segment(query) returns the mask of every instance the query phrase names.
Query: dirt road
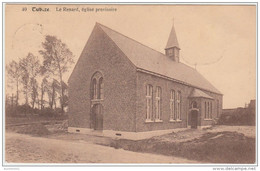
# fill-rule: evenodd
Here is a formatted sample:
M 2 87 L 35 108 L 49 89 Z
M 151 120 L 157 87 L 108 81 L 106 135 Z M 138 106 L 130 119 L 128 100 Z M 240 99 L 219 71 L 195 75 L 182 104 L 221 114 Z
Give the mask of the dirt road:
M 150 154 L 133 152 L 94 144 L 89 143 L 85 141 L 71 141 L 52 139 L 41 137 L 33 137 L 28 135 L 24 135 L 15 133 L 7 132 L 5 141 L 6 145 L 6 149 L 5 158 L 7 163 L 195 163 L 197 162 L 181 158 Z

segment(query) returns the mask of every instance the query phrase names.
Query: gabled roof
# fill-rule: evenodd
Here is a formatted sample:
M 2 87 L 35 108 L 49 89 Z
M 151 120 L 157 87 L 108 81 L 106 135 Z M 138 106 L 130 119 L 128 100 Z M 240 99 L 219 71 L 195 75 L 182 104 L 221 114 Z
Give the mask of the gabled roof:
M 189 85 L 195 87 L 216 93 L 221 94 L 219 91 L 196 70 L 182 63 L 176 62 L 171 59 L 162 53 L 155 50 L 142 44 L 107 27 L 98 23 L 97 24 L 110 38 L 118 47 L 129 59 L 137 68 L 155 73 L 181 82 Z
M 166 49 L 170 48 L 175 47 L 179 48 L 179 44 L 177 38 L 175 30 L 174 25 L 173 25 L 171 30 L 167 44 L 165 48 Z
M 194 88 L 192 92 L 189 97 L 194 98 L 199 98 L 197 97 L 202 98 L 215 99 L 202 91 L 195 88 Z

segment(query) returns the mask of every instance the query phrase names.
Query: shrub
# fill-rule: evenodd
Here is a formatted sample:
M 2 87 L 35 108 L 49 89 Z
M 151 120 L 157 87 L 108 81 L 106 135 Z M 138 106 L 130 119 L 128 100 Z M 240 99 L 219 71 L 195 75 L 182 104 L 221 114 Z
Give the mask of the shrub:
M 62 115 L 62 111 L 61 108 L 58 108 L 54 109 L 47 107 L 49 108 L 45 108 L 41 110 L 39 110 L 40 115 L 44 117 L 56 117 L 54 118 L 58 117 L 65 118 L 67 117 Z
M 37 111 L 38 109 L 34 109 L 28 105 L 24 104 L 25 105 L 11 106 L 7 105 L 5 109 L 6 113 L 6 116 L 15 116 L 24 115 L 38 113 L 38 111 Z
M 38 124 L 25 125 L 18 128 L 20 129 L 15 132 L 19 133 L 24 134 L 29 134 L 39 136 L 46 135 L 50 134 L 49 130 L 42 124 L 41 123 L 36 123 Z
M 51 108 L 45 108 L 40 111 L 40 115 L 46 117 L 51 117 L 55 115 L 55 110 Z
M 218 122 L 219 125 L 255 125 L 255 113 L 251 110 L 247 108 L 239 108 L 231 112 L 227 112 L 222 114 L 219 119 Z
M 16 112 L 15 110 L 16 109 L 10 106 L 6 106 L 5 111 L 6 116 L 14 116 Z

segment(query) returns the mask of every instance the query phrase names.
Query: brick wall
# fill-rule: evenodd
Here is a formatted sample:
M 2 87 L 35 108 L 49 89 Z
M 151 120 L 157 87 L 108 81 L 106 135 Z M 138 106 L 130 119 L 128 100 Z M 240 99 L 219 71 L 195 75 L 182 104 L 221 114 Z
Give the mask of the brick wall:
M 110 130 L 135 131 L 135 126 L 136 92 L 136 75 L 135 68 L 132 64 L 102 30 L 99 26 L 95 26 L 91 35 L 69 80 L 69 127 L 75 127 L 90 128 L 90 108 L 91 104 L 90 93 L 91 78 L 96 71 L 100 71 L 103 75 L 104 89 L 104 99 L 103 106 L 104 112 L 103 125 L 103 129 Z
M 188 100 L 187 97 L 188 97 L 191 90 L 192 89 L 188 87 L 178 83 L 174 82 L 155 76 L 140 72 L 138 72 L 137 77 L 137 119 L 136 117 L 137 123 L 137 130 L 138 132 L 145 131 L 160 130 L 177 128 L 186 127 L 187 125 Z M 161 98 L 162 102 L 161 109 L 162 107 L 162 114 L 161 114 L 163 122 L 157 122 L 147 123 L 145 122 L 146 118 L 146 85 L 150 83 L 153 87 L 153 114 L 155 114 L 155 96 L 156 86 L 160 86 L 162 90 L 162 94 Z M 174 92 L 181 91 L 182 100 L 181 104 L 181 122 L 170 122 L 170 90 L 173 89 L 176 91 Z
M 147 74 L 148 73 L 138 72 L 137 75 L 137 119 L 136 117 L 137 123 L 137 131 L 139 132 L 143 131 L 160 130 L 187 127 L 187 123 L 190 105 L 190 101 L 188 97 L 193 89 L 193 87 L 188 86 L 175 82 L 160 77 Z M 155 112 L 155 96 L 156 86 L 160 86 L 162 89 L 162 122 L 157 122 L 147 123 L 145 122 L 146 118 L 146 85 L 150 83 L 153 87 L 153 115 Z M 174 92 L 181 91 L 181 97 L 182 95 L 181 104 L 181 122 L 170 122 L 170 92 L 172 89 L 176 91 Z M 205 115 L 203 111 L 204 109 L 203 104 L 205 99 L 200 99 L 196 102 L 198 102 L 198 107 L 202 109 L 199 113 L 199 117 L 198 124 L 199 126 L 208 125 L 212 123 L 212 121 L 203 120 Z M 211 92 L 203 91 L 214 98 L 213 103 L 213 112 L 212 114 L 213 118 L 217 118 L 217 111 L 215 103 L 218 98 L 220 104 L 219 109 L 220 115 L 222 108 L 222 96 Z
M 202 99 L 201 102 L 201 126 L 203 126 L 207 125 L 212 124 L 213 121 L 211 120 L 205 120 L 205 102 L 209 102 L 211 101 L 213 106 L 212 107 L 212 117 L 213 119 L 218 118 L 219 118 L 222 113 L 223 97 L 222 95 L 217 94 L 210 92 L 205 91 L 207 94 L 214 98 L 214 100 Z M 217 99 L 219 102 L 218 110 L 217 108 Z

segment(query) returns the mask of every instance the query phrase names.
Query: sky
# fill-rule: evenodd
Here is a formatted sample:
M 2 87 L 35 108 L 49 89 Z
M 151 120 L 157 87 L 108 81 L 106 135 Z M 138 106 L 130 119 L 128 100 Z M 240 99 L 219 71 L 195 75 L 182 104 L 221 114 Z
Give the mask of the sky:
M 87 41 L 96 22 L 100 23 L 163 53 L 169 36 L 173 22 L 174 24 L 180 48 L 180 61 L 192 67 L 194 67 L 223 94 L 223 108 L 229 108 L 242 107 L 252 99 L 256 99 L 256 7 L 243 5 L 214 5 L 210 6 L 206 5 L 62 5 L 58 4 L 48 5 L 20 5 L 6 5 L 5 10 L 5 63 L 25 57 L 30 51 L 41 59 L 41 56 L 37 53 L 42 48 L 41 44 L 44 40 L 44 35 L 54 35 L 66 43 L 74 55 L 75 62 L 77 61 Z M 63 76 L 67 82 L 74 66 Z M 78 11 L 63 11 L 63 8 L 78 8 Z M 40 8 L 48 8 L 50 11 L 31 11 Z M 95 11 L 101 8 L 111 9 L 109 11 Z M 82 8 L 89 9 L 94 7 L 94 11 L 83 11 Z M 61 7 L 61 11 L 57 10 Z

